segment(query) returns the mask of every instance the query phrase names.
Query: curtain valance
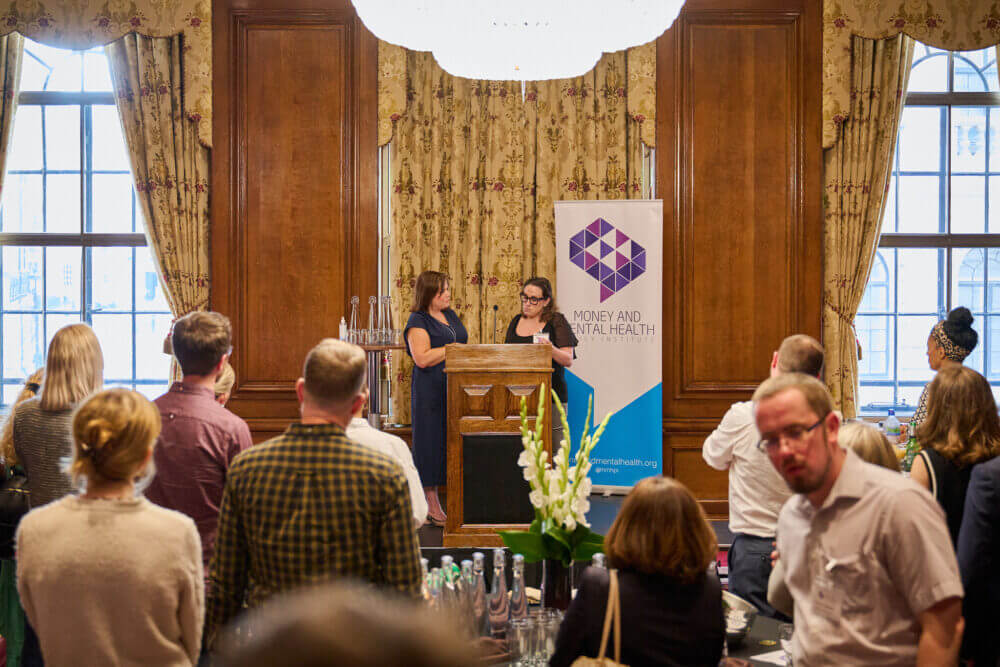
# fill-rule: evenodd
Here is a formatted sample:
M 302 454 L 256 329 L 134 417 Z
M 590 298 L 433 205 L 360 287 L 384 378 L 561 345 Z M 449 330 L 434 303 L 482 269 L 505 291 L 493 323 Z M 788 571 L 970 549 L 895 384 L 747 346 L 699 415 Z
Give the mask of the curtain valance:
M 883 39 L 903 33 L 921 42 L 946 50 L 977 50 L 1000 43 L 1000 2 L 993 0 L 824 0 L 823 71 L 823 149 L 834 146 L 841 127 L 850 112 L 852 91 L 851 86 L 851 38 L 855 35 L 871 39 Z
M 183 38 L 184 60 L 183 67 L 184 111 L 189 121 L 197 123 L 200 142 L 207 147 L 211 147 L 212 97 L 212 61 L 211 0 L 77 0 L 61 3 L 53 2 L 44 4 L 35 0 L 0 0 L 0 36 L 15 31 L 35 41 L 60 48 L 85 49 L 114 41 L 131 32 L 150 37 L 168 37 L 180 34 Z
M 627 84 L 626 102 L 629 115 L 640 126 L 640 137 L 643 143 L 650 147 L 655 147 L 656 73 L 656 40 L 643 45 L 627 50 Z M 407 110 L 407 58 L 405 48 L 379 41 L 378 82 L 378 144 L 383 147 L 392 139 L 394 124 Z

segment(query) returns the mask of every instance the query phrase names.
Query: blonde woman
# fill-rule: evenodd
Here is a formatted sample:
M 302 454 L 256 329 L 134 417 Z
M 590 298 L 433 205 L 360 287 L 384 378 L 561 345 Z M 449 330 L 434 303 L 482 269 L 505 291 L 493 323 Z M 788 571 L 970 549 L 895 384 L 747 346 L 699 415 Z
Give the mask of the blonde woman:
M 215 400 L 221 405 L 225 406 L 231 395 L 233 387 L 235 383 L 235 374 L 234 370 L 228 361 L 226 361 L 219 376 L 216 379 L 214 389 Z
M 862 422 L 850 422 L 843 424 L 840 428 L 838 440 L 841 445 L 853 450 L 863 461 L 895 471 L 900 472 L 899 460 L 893 447 L 882 433 L 875 426 Z
M 72 410 L 86 397 L 103 387 L 103 356 L 96 335 L 88 325 L 80 323 L 63 327 L 56 332 L 49 346 L 40 397 L 23 402 L 13 413 L 13 444 L 15 452 L 27 475 L 31 508 L 38 507 L 70 493 L 73 489 L 61 468 L 62 461 L 72 453 Z
M 13 417 L 6 419 L 0 432 L 0 456 L 6 466 L 10 467 L 20 464 L 13 446 Z M 27 378 L 21 390 L 10 408 L 9 415 L 13 415 L 14 410 L 23 402 L 35 397 L 39 392 L 44 373 L 44 367 L 38 369 Z
M 117 388 L 98 393 L 79 407 L 71 423 L 75 443 L 69 472 L 82 491 L 32 511 L 22 520 L 18 533 L 18 590 L 26 613 L 39 638 L 45 663 L 51 667 L 78 665 L 128 665 L 187 666 L 197 663 L 204 612 L 203 574 L 200 539 L 193 521 L 183 514 L 154 505 L 136 492 L 136 481 L 148 474 L 153 450 L 161 425 L 159 410 L 138 392 Z

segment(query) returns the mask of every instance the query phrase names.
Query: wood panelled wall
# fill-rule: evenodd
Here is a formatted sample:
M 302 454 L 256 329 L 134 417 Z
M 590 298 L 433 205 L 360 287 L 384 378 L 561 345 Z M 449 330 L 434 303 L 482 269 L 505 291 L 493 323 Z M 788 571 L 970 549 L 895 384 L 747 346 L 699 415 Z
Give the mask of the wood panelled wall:
M 701 457 L 701 444 L 734 401 L 748 400 L 757 384 L 767 376 L 771 354 L 786 335 L 802 332 L 820 338 L 822 297 L 821 20 L 818 1 L 803 0 L 689 0 L 676 23 L 658 42 L 657 145 L 657 193 L 664 201 L 664 471 L 687 484 L 713 518 L 727 517 L 727 473 L 710 470 Z
M 376 106 L 377 41 L 359 22 L 349 0 L 215 0 L 213 7 L 215 128 L 213 132 L 212 249 L 212 307 L 230 316 L 234 329 L 234 364 L 237 380 L 229 408 L 247 420 L 257 440 L 282 431 L 298 415 L 293 383 L 300 375 L 305 353 L 323 337 L 335 335 L 351 294 L 366 296 L 377 293 L 377 183 Z

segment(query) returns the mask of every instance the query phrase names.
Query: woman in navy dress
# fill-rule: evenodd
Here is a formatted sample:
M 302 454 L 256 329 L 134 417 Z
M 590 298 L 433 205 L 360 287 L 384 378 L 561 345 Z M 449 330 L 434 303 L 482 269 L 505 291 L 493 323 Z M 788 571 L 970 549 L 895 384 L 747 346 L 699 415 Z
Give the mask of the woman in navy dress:
M 450 291 L 447 275 L 436 271 L 423 271 L 416 280 L 414 305 L 404 331 L 407 351 L 415 363 L 411 385 L 411 401 L 413 456 L 423 485 L 428 504 L 428 519 L 435 525 L 444 525 L 445 516 L 436 488 L 446 484 L 446 382 L 444 370 L 445 345 L 453 343 L 466 343 L 468 339 L 467 331 L 457 315 L 450 307 Z

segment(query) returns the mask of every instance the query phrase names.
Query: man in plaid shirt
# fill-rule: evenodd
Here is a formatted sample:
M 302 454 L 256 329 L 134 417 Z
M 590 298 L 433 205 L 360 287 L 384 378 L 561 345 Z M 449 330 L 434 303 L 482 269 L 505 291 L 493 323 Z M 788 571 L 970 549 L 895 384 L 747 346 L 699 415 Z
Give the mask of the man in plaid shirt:
M 365 354 L 358 346 L 327 338 L 307 354 L 303 375 L 295 384 L 302 420 L 289 426 L 285 433 L 236 456 L 227 474 L 207 592 L 205 642 L 212 642 L 217 631 L 239 612 L 245 602 L 253 608 L 277 593 L 342 577 L 360 579 L 416 597 L 420 590 L 421 569 L 407 481 L 401 467 L 393 460 L 349 440 L 344 432 L 353 415 L 368 398 Z

